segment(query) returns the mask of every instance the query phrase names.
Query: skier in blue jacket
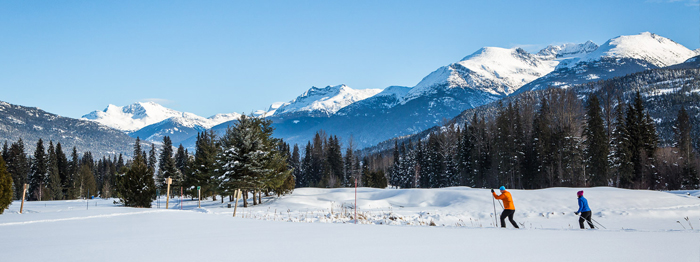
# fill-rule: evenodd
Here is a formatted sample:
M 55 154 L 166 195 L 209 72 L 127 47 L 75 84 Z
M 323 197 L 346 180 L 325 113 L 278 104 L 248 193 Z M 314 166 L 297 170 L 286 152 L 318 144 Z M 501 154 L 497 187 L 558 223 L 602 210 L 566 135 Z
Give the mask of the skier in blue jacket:
M 575 212 L 576 216 L 580 214 L 579 220 L 579 224 L 581 229 L 585 229 L 584 224 L 584 220 L 588 223 L 591 229 L 595 228 L 591 220 L 592 213 L 590 208 L 588 205 L 587 199 L 583 197 L 583 191 L 578 191 L 577 194 L 578 198 L 578 202 L 579 208 L 577 212 Z

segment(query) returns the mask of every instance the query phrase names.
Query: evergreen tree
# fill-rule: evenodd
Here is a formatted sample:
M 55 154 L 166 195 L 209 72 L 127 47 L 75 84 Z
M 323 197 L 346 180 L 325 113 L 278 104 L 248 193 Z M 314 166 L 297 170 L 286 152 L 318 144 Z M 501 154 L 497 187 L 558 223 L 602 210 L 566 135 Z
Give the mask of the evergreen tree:
M 696 189 L 700 188 L 700 179 L 694 163 L 695 157 L 694 151 L 692 145 L 691 129 L 690 119 L 684 107 L 681 107 L 678 113 L 675 125 L 674 126 L 674 138 L 675 142 L 674 145 L 678 150 L 678 163 L 680 163 L 682 167 L 681 174 L 681 185 L 683 189 Z
M 28 180 L 28 175 L 31 173 L 30 162 L 25 152 L 24 144 L 21 138 L 11 145 L 9 149 L 7 161 L 7 171 L 11 174 L 14 185 L 14 199 L 21 199 L 23 193 L 24 185 Z
M 68 180 L 69 176 L 69 163 L 66 156 L 65 152 L 63 151 L 61 143 L 57 143 L 55 149 L 56 159 L 56 163 L 60 179 L 60 183 L 62 188 L 62 192 L 63 196 L 67 195 L 68 188 L 70 187 Z
M 81 195 L 81 190 L 80 186 L 81 182 L 79 174 L 81 163 L 76 147 L 73 147 L 71 155 L 71 161 L 69 162 L 68 181 L 69 186 L 67 196 L 68 199 L 78 199 Z
M 216 157 L 218 153 L 218 148 L 216 140 L 216 135 L 212 129 L 198 134 L 196 142 L 196 150 L 192 173 L 192 186 L 201 186 L 203 196 L 213 196 L 213 200 L 216 201 L 217 186 L 214 179 L 216 166 Z
M 4 159 L 8 159 L 9 157 L 9 149 L 7 140 L 5 140 L 3 144 L 2 153 L 2 155 L 1 155 Z
M 141 155 L 144 157 L 144 159 L 146 155 L 145 154 L 142 155 L 142 149 L 141 144 L 140 146 L 140 141 L 141 141 L 139 137 L 137 137 L 134 145 L 134 149 L 133 153 L 134 157 L 135 160 L 138 155 Z
M 155 171 L 156 170 L 156 166 L 159 164 L 157 160 L 157 156 L 155 146 L 155 144 L 151 144 L 151 147 L 149 152 L 147 164 L 149 168 Z M 144 151 L 143 155 L 146 156 L 146 154 Z M 172 153 L 172 149 L 170 149 L 171 154 Z M 161 171 L 163 170 L 158 170 Z
M 586 128 L 584 134 L 586 138 L 585 142 L 586 148 L 586 162 L 588 167 L 587 169 L 590 180 L 590 186 L 605 186 L 609 185 L 608 168 L 609 142 L 605 130 L 600 105 L 597 96 L 593 95 L 589 100 L 587 108 Z
M 397 140 L 395 140 L 394 143 L 393 158 L 393 162 L 392 167 L 390 173 L 390 184 L 393 186 L 399 186 L 401 179 L 401 172 L 400 168 L 402 160 L 401 157 Z
M 182 177 L 178 171 L 175 160 L 173 156 L 172 142 L 169 136 L 164 136 L 162 149 L 159 157 L 158 164 L 158 181 L 156 181 L 157 184 L 164 188 L 165 184 L 165 180 L 168 178 L 172 178 L 175 187 L 179 187 L 183 185 Z
M 87 199 L 91 198 L 91 196 L 97 195 L 97 186 L 93 172 L 88 164 L 83 164 L 80 168 L 78 173 L 80 181 L 80 197 L 83 197 Z
M 300 180 L 302 176 L 301 163 L 299 148 L 297 144 L 295 144 L 293 148 L 293 151 L 291 157 L 291 161 L 290 165 L 293 170 L 293 174 L 295 181 L 295 187 L 298 187 L 300 183 L 299 182 L 299 178 Z
M 549 101 L 545 95 L 541 101 L 540 108 L 533 122 L 533 146 L 535 154 L 535 163 L 537 172 L 533 180 L 536 188 L 541 188 L 554 185 L 554 181 L 556 180 L 554 166 L 554 158 L 553 160 L 554 150 L 553 133 L 551 129 L 552 125 L 551 117 L 552 117 L 549 105 Z
M 63 200 L 63 188 L 61 182 L 58 164 L 58 160 L 52 141 L 50 141 L 48 150 L 47 159 L 47 166 L 49 185 L 50 196 L 49 197 L 53 200 Z
M 31 174 L 29 178 L 29 184 L 30 200 L 41 200 L 42 195 L 46 181 L 47 170 L 46 163 L 46 155 L 45 150 L 42 139 L 39 139 L 34 153 L 34 156 L 31 162 Z
M 287 170 L 286 158 L 277 150 L 278 140 L 272 138 L 273 129 L 271 120 L 243 116 L 234 125 L 227 128 L 226 132 L 219 142 L 220 152 L 217 157 L 218 174 L 220 178 L 220 187 L 223 193 L 231 194 L 236 189 L 241 189 L 245 191 L 253 191 L 253 204 L 256 204 L 256 193 L 264 189 L 270 189 L 280 187 L 291 174 L 291 170 Z
M 8 208 L 11 205 L 13 196 L 12 187 L 13 182 L 12 178 L 10 174 L 7 170 L 6 164 L 3 157 L 0 155 L 0 214 L 3 214 L 4 210 Z
M 323 155 L 325 155 L 324 167 L 323 172 L 324 175 L 321 182 L 320 187 L 339 187 L 343 174 L 343 160 L 340 146 L 339 141 L 336 136 L 331 136 L 326 143 L 325 152 Z
M 137 153 L 132 163 L 131 167 L 127 168 L 125 173 L 119 175 L 117 180 L 119 185 L 118 188 L 120 197 L 125 206 L 134 207 L 150 208 L 152 200 L 155 200 L 156 192 L 155 182 L 153 178 L 153 170 L 147 166 L 146 159 L 142 153 Z M 135 149 L 135 153 L 140 151 Z
M 310 173 L 312 169 L 312 149 L 311 144 L 312 143 L 308 142 L 305 148 L 305 156 L 302 161 L 301 166 L 301 170 L 298 177 L 297 183 L 297 187 L 307 187 L 311 186 L 311 178 Z

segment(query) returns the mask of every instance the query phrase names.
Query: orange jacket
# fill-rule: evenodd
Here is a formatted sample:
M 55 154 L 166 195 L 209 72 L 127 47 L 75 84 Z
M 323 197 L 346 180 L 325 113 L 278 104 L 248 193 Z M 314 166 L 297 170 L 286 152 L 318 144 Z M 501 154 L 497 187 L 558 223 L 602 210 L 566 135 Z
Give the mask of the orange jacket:
M 515 210 L 511 194 L 507 191 L 503 191 L 504 192 L 500 195 L 498 195 L 494 192 L 495 193 L 492 193 L 495 198 L 503 201 L 504 209 L 509 210 Z

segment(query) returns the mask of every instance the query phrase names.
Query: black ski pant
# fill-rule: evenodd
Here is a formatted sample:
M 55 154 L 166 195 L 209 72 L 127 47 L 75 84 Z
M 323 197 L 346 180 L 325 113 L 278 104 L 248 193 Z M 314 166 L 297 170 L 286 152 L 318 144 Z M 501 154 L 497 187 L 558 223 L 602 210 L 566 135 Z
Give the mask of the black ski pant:
M 592 212 L 590 211 L 585 211 L 587 212 L 582 212 L 579 219 L 580 228 L 583 229 L 585 229 L 584 222 L 585 221 L 588 223 L 591 229 L 595 228 L 591 220 Z
M 510 222 L 515 228 L 519 228 L 516 222 L 514 221 L 513 216 L 515 212 L 515 210 L 509 210 L 507 209 L 503 211 L 500 217 L 501 225 L 502 228 L 506 228 L 505 221 L 505 219 L 507 216 Z

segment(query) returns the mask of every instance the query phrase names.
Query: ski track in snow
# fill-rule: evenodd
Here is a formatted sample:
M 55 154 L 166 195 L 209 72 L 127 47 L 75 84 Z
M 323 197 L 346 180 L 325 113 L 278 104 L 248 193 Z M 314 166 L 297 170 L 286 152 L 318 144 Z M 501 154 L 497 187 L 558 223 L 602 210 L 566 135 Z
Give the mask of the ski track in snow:
M 58 222 L 64 221 L 79 220 L 91 219 L 98 218 L 105 218 L 122 216 L 133 215 L 153 213 L 160 212 L 166 212 L 163 210 L 151 210 L 149 211 L 132 212 L 124 213 L 117 213 L 98 215 L 89 216 L 81 217 L 75 217 L 56 219 L 51 219 L 37 220 L 17 222 L 1 223 L 0 222 L 0 226 L 8 226 L 23 225 L 39 223 Z

